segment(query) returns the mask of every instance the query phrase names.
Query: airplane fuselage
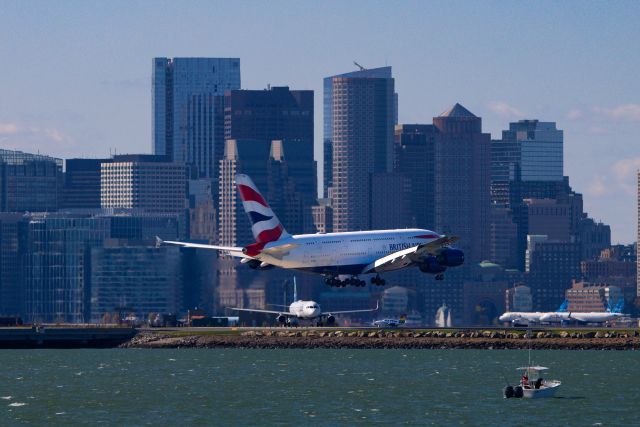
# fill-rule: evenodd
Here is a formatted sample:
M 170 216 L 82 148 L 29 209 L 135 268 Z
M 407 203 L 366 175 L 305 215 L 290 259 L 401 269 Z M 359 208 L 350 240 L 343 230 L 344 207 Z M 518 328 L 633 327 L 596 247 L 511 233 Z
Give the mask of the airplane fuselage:
M 255 257 L 261 261 L 269 265 L 327 275 L 355 275 L 362 274 L 365 268 L 380 258 L 398 251 L 433 241 L 441 237 L 437 233 L 423 229 L 403 229 L 399 230 L 382 230 L 334 233 L 325 233 L 294 235 L 266 245 L 263 252 Z M 291 246 L 281 253 L 269 253 L 269 249 L 275 247 L 286 247 Z
M 299 300 L 290 304 L 289 309 L 289 313 L 294 316 L 300 319 L 306 319 L 310 320 L 318 318 L 322 313 L 319 304 L 314 301 L 308 300 L 310 301 Z
M 547 315 L 543 316 L 541 320 L 545 322 L 576 321 L 586 323 L 601 323 L 610 321 L 623 316 L 621 313 L 607 312 L 565 312 L 563 313 L 548 313 Z

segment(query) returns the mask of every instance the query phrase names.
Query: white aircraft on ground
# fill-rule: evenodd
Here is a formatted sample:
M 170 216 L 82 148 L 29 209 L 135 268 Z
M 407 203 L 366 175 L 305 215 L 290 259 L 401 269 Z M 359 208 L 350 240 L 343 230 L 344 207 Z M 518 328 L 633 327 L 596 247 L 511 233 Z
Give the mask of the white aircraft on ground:
M 609 306 L 606 311 L 600 312 L 572 312 L 548 313 L 541 317 L 541 321 L 546 322 L 552 322 L 575 321 L 583 323 L 604 323 L 625 316 L 622 312 L 624 301 L 622 298 L 612 310 Z
M 402 315 L 404 316 L 400 316 L 400 318 L 396 319 L 385 319 L 377 320 L 372 322 L 372 326 L 379 327 L 395 328 L 405 324 L 406 322 L 406 316 Z
M 335 315 L 370 312 L 378 310 L 378 303 L 374 309 L 366 309 L 343 311 L 322 312 L 320 306 L 317 302 L 310 300 L 298 300 L 297 295 L 297 287 L 294 276 L 294 290 L 293 301 L 289 306 L 288 311 L 277 311 L 257 309 L 250 309 L 230 307 L 230 310 L 250 312 L 271 314 L 275 315 L 279 323 L 291 326 L 302 320 L 316 321 L 318 326 L 335 324 Z
M 380 273 L 416 266 L 424 273 L 434 274 L 436 280 L 443 280 L 446 268 L 461 266 L 464 261 L 464 252 L 449 246 L 459 239 L 454 236 L 447 236 L 423 229 L 405 229 L 290 235 L 286 231 L 253 182 L 247 175 L 239 174 L 234 178 L 245 211 L 252 225 L 252 232 L 256 242 L 243 247 L 231 247 L 182 242 L 157 240 L 158 245 L 163 243 L 188 247 L 218 250 L 232 256 L 241 258 L 241 262 L 254 269 L 264 269 L 272 267 L 305 271 L 323 275 L 326 283 L 331 286 L 365 286 L 366 281 L 359 279 L 359 275 L 372 275 L 371 284 L 384 285 L 385 281 L 380 277 Z
M 514 324 L 521 325 L 527 325 L 544 321 L 542 320 L 544 316 L 549 315 L 559 314 L 567 312 L 568 302 L 566 299 L 561 305 L 556 312 L 506 312 L 498 317 L 499 321 L 504 322 L 510 322 Z

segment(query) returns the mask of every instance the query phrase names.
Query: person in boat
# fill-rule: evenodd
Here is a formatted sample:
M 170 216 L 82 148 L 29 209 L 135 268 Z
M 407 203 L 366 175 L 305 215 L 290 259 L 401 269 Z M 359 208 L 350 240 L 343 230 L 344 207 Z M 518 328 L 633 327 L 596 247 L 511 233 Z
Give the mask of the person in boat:
M 528 377 L 526 373 L 526 371 L 522 376 L 521 381 L 521 385 L 523 388 L 527 388 L 529 386 L 529 382 Z

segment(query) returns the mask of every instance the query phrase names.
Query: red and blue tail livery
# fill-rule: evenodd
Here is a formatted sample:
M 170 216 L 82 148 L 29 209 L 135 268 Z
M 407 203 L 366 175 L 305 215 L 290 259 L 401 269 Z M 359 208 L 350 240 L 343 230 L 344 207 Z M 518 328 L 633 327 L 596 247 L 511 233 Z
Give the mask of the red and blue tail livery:
M 242 174 L 238 174 L 235 178 L 236 186 L 244 207 L 246 213 L 252 226 L 252 233 L 257 243 L 265 244 L 271 242 L 277 241 L 283 237 L 289 236 L 275 214 L 257 188 L 249 176 Z
M 385 285 L 380 274 L 404 268 L 417 267 L 422 272 L 434 275 L 437 280 L 443 280 L 445 270 L 462 265 L 464 261 L 464 252 L 450 246 L 459 239 L 454 236 L 445 236 L 426 229 L 401 229 L 289 235 L 278 218 L 249 176 L 239 173 L 235 178 L 238 193 L 251 225 L 254 242 L 238 242 L 244 246 L 228 247 L 185 242 L 163 242 L 188 247 L 213 249 L 241 259 L 242 263 L 258 270 L 276 267 L 324 275 L 326 284 L 337 287 L 352 286 L 365 286 L 366 282 L 361 277 L 370 276 L 371 285 Z

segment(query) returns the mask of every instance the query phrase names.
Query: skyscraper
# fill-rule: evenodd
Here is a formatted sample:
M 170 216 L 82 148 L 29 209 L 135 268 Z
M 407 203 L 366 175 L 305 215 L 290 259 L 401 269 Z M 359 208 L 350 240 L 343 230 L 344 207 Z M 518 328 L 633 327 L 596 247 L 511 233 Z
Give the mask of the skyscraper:
M 531 193 L 538 191 L 540 187 L 549 187 L 552 192 L 555 183 L 563 183 L 563 131 L 556 128 L 556 122 L 541 122 L 537 120 L 521 120 L 509 124 L 509 130 L 502 131 L 502 139 L 492 141 L 491 148 L 491 178 L 492 202 L 501 205 L 509 205 L 513 187 L 516 183 L 520 183 L 520 198 L 545 198 Z M 526 187 L 532 187 L 530 191 L 526 191 Z
M 225 90 L 240 89 L 240 58 L 154 58 L 152 73 L 152 128 L 154 154 L 166 155 L 175 162 L 180 162 L 196 166 L 198 177 L 205 178 L 217 178 L 217 163 L 220 159 L 215 157 L 216 149 L 222 150 L 223 141 L 216 129 L 220 127 L 215 121 L 215 96 L 223 94 Z
M 408 178 L 409 191 L 407 197 L 410 201 L 410 211 L 411 223 L 405 225 L 423 228 L 434 229 L 434 157 L 435 141 L 437 130 L 433 125 L 421 124 L 403 124 L 395 126 L 395 136 L 394 147 L 395 151 L 394 162 L 394 170 L 404 175 Z
M 456 245 L 464 251 L 469 264 L 480 262 L 488 256 L 489 250 L 490 192 L 490 135 L 482 132 L 482 120 L 459 104 L 455 105 L 432 120 L 438 131 L 435 139 L 434 218 L 435 229 L 441 233 L 458 235 L 462 238 Z
M 220 240 L 228 243 L 247 244 L 252 238 L 246 215 L 236 201 L 237 196 L 233 184 L 235 173 L 245 173 L 251 176 L 290 233 L 314 232 L 311 208 L 315 202 L 317 194 L 316 166 L 313 157 L 313 90 L 292 90 L 286 87 L 270 87 L 265 90 L 228 90 L 223 97 L 225 151 L 220 166 L 219 190 Z
M 371 195 L 372 190 L 371 178 L 374 173 L 391 173 L 393 164 L 393 129 L 396 118 L 396 100 L 391 67 L 364 70 L 324 78 L 324 109 L 325 195 L 332 188 L 333 231 L 366 230 L 371 224 Z

